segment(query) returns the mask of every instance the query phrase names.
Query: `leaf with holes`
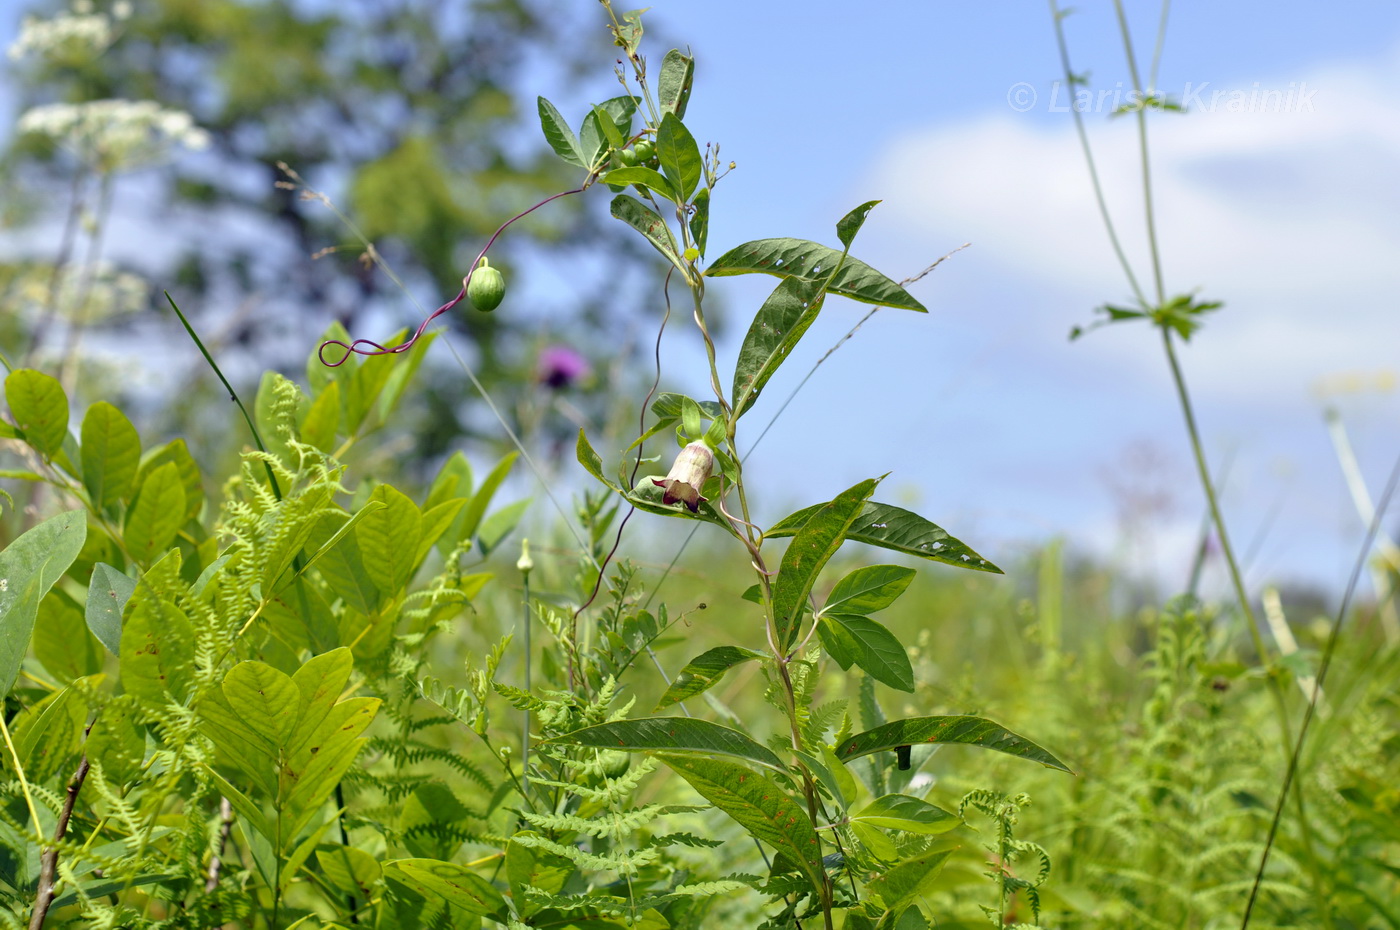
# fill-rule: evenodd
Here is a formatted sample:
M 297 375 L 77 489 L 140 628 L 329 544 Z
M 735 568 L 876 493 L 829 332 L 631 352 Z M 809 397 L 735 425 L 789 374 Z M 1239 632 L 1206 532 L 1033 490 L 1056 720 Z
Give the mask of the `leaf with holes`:
M 926 308 L 899 285 L 863 262 L 834 250 L 810 241 L 788 238 L 754 240 L 737 246 L 716 259 L 705 272 L 712 277 L 753 273 L 765 273 L 782 277 L 797 276 L 815 280 L 827 278 L 840 261 L 842 266 L 828 287 L 829 292 L 872 305 L 927 312 Z
M 948 534 L 944 529 L 916 514 L 893 505 L 867 501 L 860 514 L 847 533 L 847 539 L 967 569 L 1002 574 L 1002 570 L 979 555 L 964 543 Z M 813 505 L 790 515 L 765 532 L 765 538 L 781 538 L 794 536 L 824 505 Z
M 1001 752 L 1073 774 L 1067 766 L 1040 746 L 984 718 L 966 715 L 917 717 L 893 721 L 843 740 L 836 748 L 836 755 L 843 763 L 879 751 L 893 750 L 901 746 L 932 744 L 963 744 Z

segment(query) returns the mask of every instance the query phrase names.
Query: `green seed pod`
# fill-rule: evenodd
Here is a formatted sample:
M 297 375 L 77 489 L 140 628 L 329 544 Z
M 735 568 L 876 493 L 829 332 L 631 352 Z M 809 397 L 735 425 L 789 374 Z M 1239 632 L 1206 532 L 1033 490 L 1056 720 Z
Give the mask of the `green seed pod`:
M 637 165 L 639 161 L 637 153 L 633 148 L 623 148 L 617 152 L 618 159 L 623 166 L 629 167 Z
M 651 160 L 655 153 L 654 144 L 645 140 L 636 143 L 634 147 L 634 152 L 638 164 L 645 164 Z
M 483 312 L 493 312 L 502 302 L 505 292 L 505 283 L 502 275 L 497 269 L 489 267 L 488 260 L 483 256 L 470 278 L 467 290 L 467 295 L 474 307 Z

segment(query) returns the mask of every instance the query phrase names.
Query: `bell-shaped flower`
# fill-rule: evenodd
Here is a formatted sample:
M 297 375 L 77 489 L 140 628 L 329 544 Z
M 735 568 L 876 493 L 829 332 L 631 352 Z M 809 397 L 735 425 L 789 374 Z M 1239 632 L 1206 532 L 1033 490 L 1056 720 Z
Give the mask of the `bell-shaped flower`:
M 663 504 L 683 503 L 692 513 L 698 512 L 699 504 L 707 500 L 699 493 L 713 472 L 715 463 L 713 450 L 704 441 L 694 441 L 685 446 L 677 456 L 665 479 L 651 478 L 653 484 L 664 489 Z

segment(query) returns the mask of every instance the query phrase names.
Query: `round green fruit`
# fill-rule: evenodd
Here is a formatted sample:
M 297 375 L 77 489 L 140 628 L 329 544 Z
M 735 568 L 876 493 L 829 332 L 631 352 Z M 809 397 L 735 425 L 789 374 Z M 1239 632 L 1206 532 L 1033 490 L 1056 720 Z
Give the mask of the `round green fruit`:
M 637 152 L 631 148 L 623 148 L 617 152 L 618 158 L 621 164 L 626 167 L 636 166 L 639 162 Z
M 494 311 L 502 302 L 505 292 L 505 281 L 499 270 L 490 267 L 486 258 L 482 257 L 477 267 L 471 275 L 467 290 L 467 295 L 473 306 L 478 310 L 484 312 Z
M 636 143 L 633 149 L 637 164 L 644 164 L 650 161 L 653 157 L 655 153 L 654 144 L 644 140 Z

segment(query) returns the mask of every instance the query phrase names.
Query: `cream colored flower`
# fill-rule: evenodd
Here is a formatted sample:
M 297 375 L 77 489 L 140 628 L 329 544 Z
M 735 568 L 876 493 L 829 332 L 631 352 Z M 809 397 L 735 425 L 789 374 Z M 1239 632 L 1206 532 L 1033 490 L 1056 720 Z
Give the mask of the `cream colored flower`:
M 707 501 L 699 492 L 714 470 L 714 453 L 704 441 L 694 441 L 681 449 L 665 479 L 651 478 L 653 484 L 664 489 L 663 504 L 683 503 L 692 513 L 698 512 L 699 503 Z

